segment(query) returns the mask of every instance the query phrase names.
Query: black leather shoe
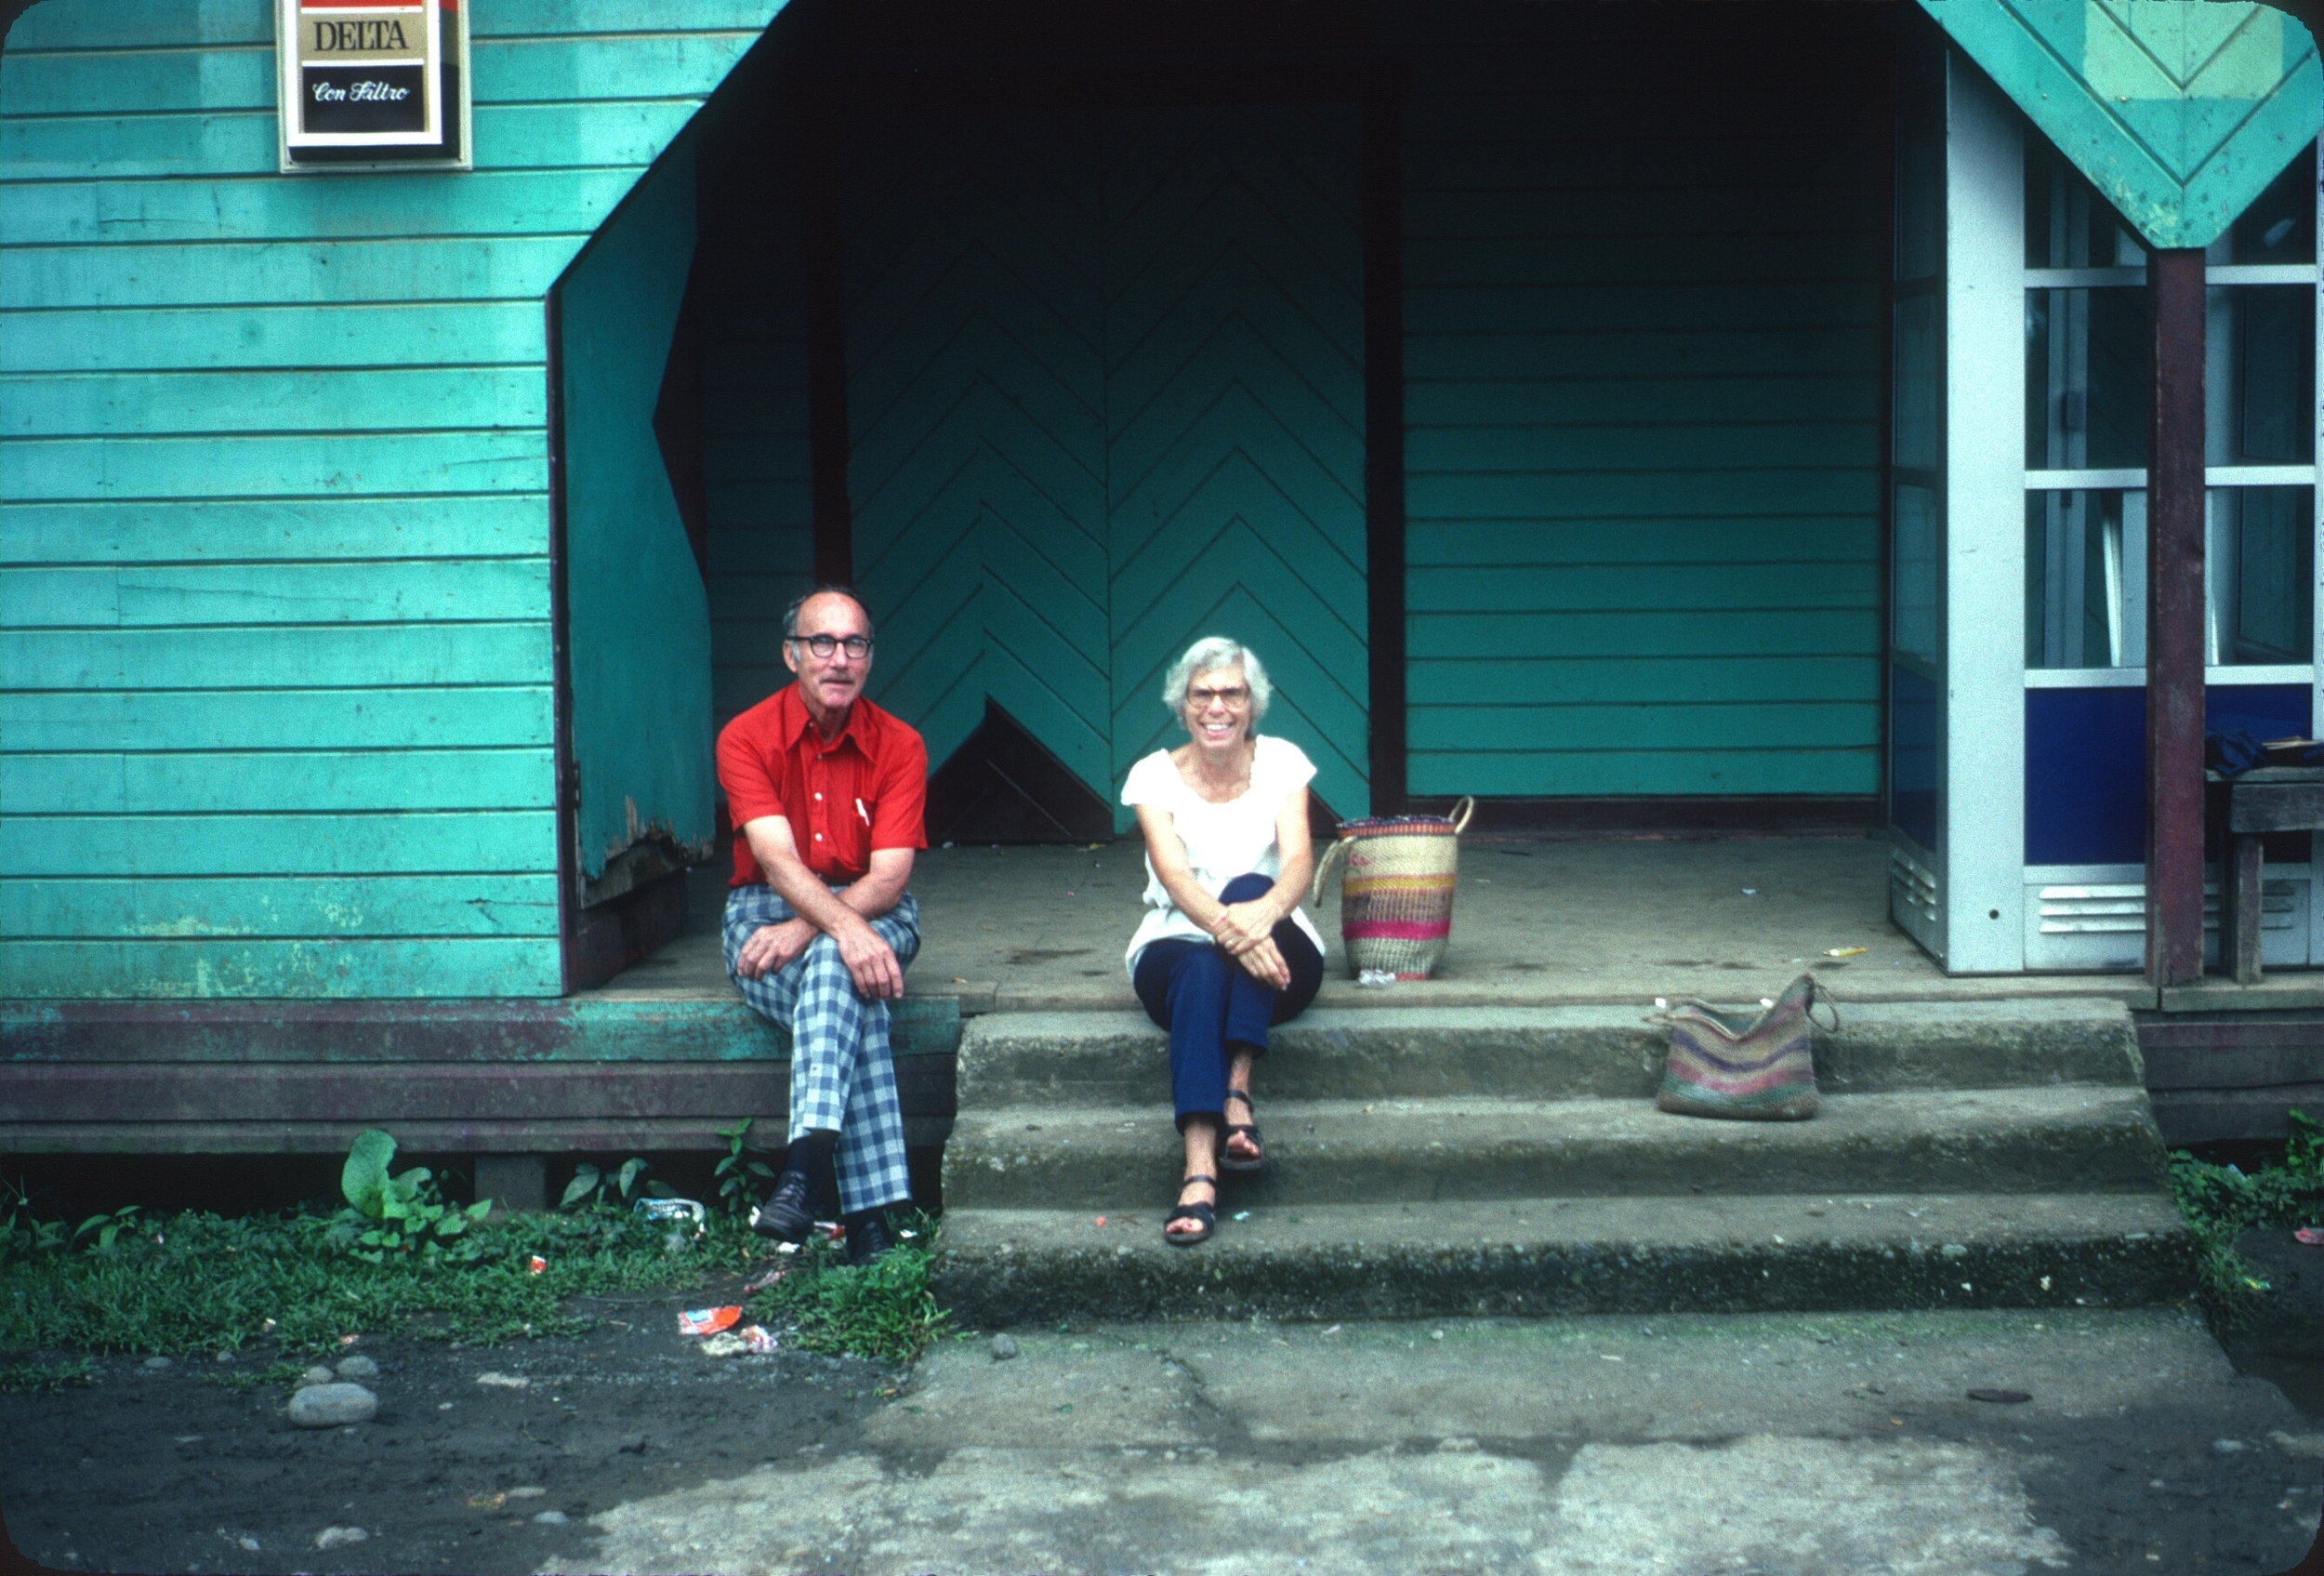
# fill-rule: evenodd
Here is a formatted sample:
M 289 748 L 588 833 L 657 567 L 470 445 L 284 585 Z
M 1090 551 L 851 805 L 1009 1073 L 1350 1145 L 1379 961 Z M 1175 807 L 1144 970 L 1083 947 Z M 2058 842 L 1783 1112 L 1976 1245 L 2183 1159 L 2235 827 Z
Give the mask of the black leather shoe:
M 750 1224 L 756 1234 L 785 1242 L 798 1244 L 805 1239 L 814 1225 L 811 1210 L 812 1191 L 808 1178 L 798 1172 L 786 1172 L 779 1178 L 774 1193 L 753 1212 Z
M 846 1246 L 848 1261 L 852 1265 L 861 1266 L 868 1265 L 894 1245 L 883 1211 L 874 1211 L 858 1217 L 851 1217 L 847 1223 Z

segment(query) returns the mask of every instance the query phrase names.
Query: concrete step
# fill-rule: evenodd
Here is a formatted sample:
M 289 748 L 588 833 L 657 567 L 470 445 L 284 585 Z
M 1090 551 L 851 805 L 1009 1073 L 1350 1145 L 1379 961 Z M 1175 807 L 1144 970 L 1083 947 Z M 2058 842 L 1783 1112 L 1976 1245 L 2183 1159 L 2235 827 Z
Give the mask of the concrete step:
M 1633 1007 L 1316 1009 L 1275 1031 L 1257 1085 L 1261 1099 L 1377 1100 L 1380 1098 L 1483 1095 L 1527 1098 L 1651 1096 L 1661 1077 L 1670 1031 L 1643 1022 L 1652 1004 Z M 1876 1093 L 2070 1083 L 2144 1087 L 2133 1019 L 2119 1000 L 2070 999 L 1842 1005 L 1838 1033 L 1817 1032 L 1816 1053 L 1818 1084 L 1828 1092 Z M 958 1060 L 958 1095 L 962 1110 L 1048 1105 L 1168 1108 L 1167 1038 L 1140 1014 L 1129 1013 L 1010 1013 L 975 1016 L 964 1030 Z
M 1736 1194 L 1829 1190 L 1899 1193 L 1918 1188 L 1958 1193 L 2154 1191 L 2164 1182 L 2164 1155 L 2143 1091 L 2105 1086 L 2062 1085 L 1829 1096 L 1812 1121 L 1738 1122 L 1670 1116 L 1643 1099 L 1272 1101 L 1260 1110 L 1269 1161 L 1257 1175 L 1229 1175 L 1237 1199 L 1267 1206 L 1628 1195 Z M 1167 1104 L 1140 1111 L 1051 1106 L 982 1110 L 958 1117 L 945 1151 L 944 1185 L 947 1209 L 1047 1209 L 1063 1203 L 1090 1212 L 1152 1209 L 1173 1195 L 1182 1159 Z
M 1302 1319 L 1550 1313 L 2114 1306 L 2182 1300 L 2192 1289 L 2196 1244 L 2162 1194 L 1812 1195 L 1589 1198 L 1256 1208 L 1248 1221 L 1222 1214 L 1216 1237 L 1195 1249 L 1170 1247 L 1159 1234 L 1166 1203 L 1153 1201 L 1125 1216 L 1079 1211 L 949 1209 L 944 1221 L 935 1292 L 969 1328 L 1087 1319 L 1249 1318 Z

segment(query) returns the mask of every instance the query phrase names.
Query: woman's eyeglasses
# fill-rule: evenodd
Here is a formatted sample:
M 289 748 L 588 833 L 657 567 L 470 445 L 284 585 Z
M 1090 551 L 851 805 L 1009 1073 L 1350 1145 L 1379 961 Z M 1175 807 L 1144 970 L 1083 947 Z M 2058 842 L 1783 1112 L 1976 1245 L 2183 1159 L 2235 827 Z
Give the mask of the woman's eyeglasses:
M 860 636 L 837 637 L 827 634 L 786 637 L 788 642 L 804 644 L 817 658 L 828 658 L 838 650 L 844 650 L 848 657 L 854 660 L 865 659 L 872 650 L 873 642 L 869 637 Z
M 1214 700 L 1231 709 L 1240 709 L 1250 700 L 1250 692 L 1248 687 L 1236 686 L 1218 689 L 1190 688 L 1186 693 L 1187 704 L 1198 709 L 1207 709 Z

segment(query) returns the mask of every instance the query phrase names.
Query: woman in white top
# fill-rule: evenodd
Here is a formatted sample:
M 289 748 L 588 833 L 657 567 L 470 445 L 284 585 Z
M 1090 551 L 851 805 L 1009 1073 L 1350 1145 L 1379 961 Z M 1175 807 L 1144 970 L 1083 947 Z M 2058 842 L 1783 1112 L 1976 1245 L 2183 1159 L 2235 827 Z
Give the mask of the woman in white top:
M 1165 1220 L 1164 1236 L 1176 1246 L 1203 1241 L 1215 1228 L 1216 1170 L 1258 1171 L 1264 1159 L 1248 1088 L 1253 1059 L 1265 1050 L 1269 1026 L 1292 1017 L 1313 1000 L 1323 976 L 1323 941 L 1298 906 L 1313 869 L 1306 792 L 1315 769 L 1296 745 L 1254 732 L 1272 690 L 1258 656 L 1233 640 L 1213 636 L 1196 642 L 1169 670 L 1162 699 L 1187 728 L 1189 743 L 1141 759 L 1129 775 L 1121 800 L 1136 811 L 1147 849 L 1146 916 L 1129 944 L 1127 962 L 1140 1000 L 1155 1022 L 1169 1030 L 1175 1106 L 1186 1155 L 1179 1204 Z M 1244 1121 L 1228 1123 L 1229 1103 L 1239 1103 Z

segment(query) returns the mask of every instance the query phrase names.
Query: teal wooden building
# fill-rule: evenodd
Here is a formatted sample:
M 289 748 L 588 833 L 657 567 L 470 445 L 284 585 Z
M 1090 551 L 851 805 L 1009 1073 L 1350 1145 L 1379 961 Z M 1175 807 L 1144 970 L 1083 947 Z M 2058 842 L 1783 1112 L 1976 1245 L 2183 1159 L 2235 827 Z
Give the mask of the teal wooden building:
M 473 0 L 465 168 L 284 167 L 270 0 L 39 0 L 10 27 L 0 73 L 0 982 L 20 1053 L 70 1059 L 73 1023 L 283 1024 L 450 1025 L 523 1024 L 583 1058 L 609 1053 L 556 1007 L 667 930 L 680 870 L 718 841 L 713 730 L 777 685 L 780 608 L 817 577 L 858 583 L 880 623 L 875 696 L 922 728 L 937 768 L 931 837 L 1083 838 L 1117 829 L 1119 779 L 1160 737 L 1159 671 L 1194 635 L 1232 629 L 1267 656 L 1327 806 L 1344 817 L 1479 794 L 1504 825 L 1887 829 L 1898 920 L 1956 973 L 2139 965 L 2149 248 L 2201 249 L 2210 282 L 2208 682 L 2218 704 L 2309 733 L 2317 712 L 2317 49 L 2301 21 L 2266 7 L 2135 0 L 1831 5 L 1283 4 L 1207 7 Z M 2269 960 L 2324 962 L 2324 889 L 2302 848 L 2272 851 Z

